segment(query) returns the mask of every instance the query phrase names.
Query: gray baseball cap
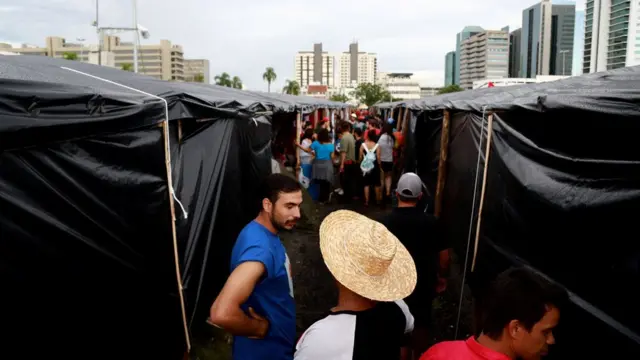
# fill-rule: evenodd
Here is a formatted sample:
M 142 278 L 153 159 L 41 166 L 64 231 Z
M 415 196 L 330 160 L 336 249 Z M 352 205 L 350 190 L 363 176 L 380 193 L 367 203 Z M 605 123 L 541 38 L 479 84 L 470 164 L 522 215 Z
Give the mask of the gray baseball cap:
M 397 186 L 397 191 L 399 195 L 405 198 L 412 199 L 416 199 L 422 194 L 423 190 L 423 183 L 419 176 L 414 173 L 410 172 L 402 175 L 399 180 Z

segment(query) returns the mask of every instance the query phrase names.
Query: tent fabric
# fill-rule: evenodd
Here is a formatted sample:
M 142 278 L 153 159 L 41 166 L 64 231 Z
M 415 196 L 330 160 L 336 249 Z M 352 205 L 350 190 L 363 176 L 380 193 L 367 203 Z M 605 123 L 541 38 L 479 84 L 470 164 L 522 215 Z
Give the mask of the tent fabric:
M 635 66 L 559 80 L 542 83 L 479 89 L 446 94 L 420 99 L 376 104 L 377 108 L 384 109 L 395 107 L 405 107 L 415 111 L 429 111 L 445 109 L 467 111 L 500 111 L 521 108 L 542 112 L 554 109 L 570 109 L 579 110 L 587 108 L 603 114 L 612 113 L 626 114 L 628 116 L 638 116 L 640 109 L 632 100 L 638 93 L 637 83 L 640 79 L 640 66 Z
M 30 358 L 40 349 L 49 357 L 84 358 L 97 353 L 110 359 L 120 357 L 182 359 L 186 346 L 176 267 L 165 146 L 170 146 L 173 187 L 176 192 L 175 221 L 180 273 L 186 309 L 186 321 L 192 337 L 202 333 L 210 305 L 228 273 L 228 255 L 238 232 L 256 213 L 255 193 L 261 180 L 271 173 L 272 113 L 313 109 L 319 106 L 343 106 L 335 103 L 262 94 L 208 85 L 165 82 L 119 70 L 36 56 L 0 57 L 0 280 L 12 294 L 0 309 L 6 336 L 2 340 L 18 349 L 31 349 Z M 43 323 L 55 328 L 40 336 Z M 169 126 L 170 141 L 165 138 L 163 126 Z M 170 123 L 166 124 L 165 99 L 167 103 Z M 184 206 L 188 216 L 183 215 L 180 205 Z
M 280 94 L 247 91 L 214 85 L 197 83 L 169 82 L 112 68 L 85 63 L 39 56 L 0 56 L 0 78 L 4 80 L 18 80 L 22 82 L 41 82 L 88 88 L 84 91 L 91 93 L 90 89 L 103 91 L 132 93 L 115 84 L 104 83 L 101 78 L 161 97 L 169 102 L 170 120 L 185 118 L 196 118 L 210 115 L 212 111 L 230 114 L 239 113 L 251 116 L 258 112 L 273 111 L 293 112 L 302 109 L 330 108 L 334 109 L 346 108 L 348 104 L 333 102 L 328 100 Z M 0 98 L 0 105 L 4 102 Z
M 468 277 L 474 296 L 483 299 L 485 286 L 496 274 L 510 266 L 527 266 L 565 287 L 571 293 L 571 304 L 563 313 L 560 327 L 556 335 L 557 344 L 551 350 L 552 358 L 609 357 L 613 354 L 628 357 L 640 357 L 640 312 L 636 304 L 640 301 L 633 285 L 640 281 L 640 247 L 632 209 L 640 208 L 640 152 L 634 151 L 636 134 L 640 131 L 637 106 L 640 102 L 640 79 L 636 67 L 548 83 L 479 91 L 483 96 L 474 98 L 471 91 L 443 96 L 418 111 L 414 135 L 417 171 L 428 186 L 436 182 L 440 140 L 438 128 L 442 120 L 442 109 L 450 109 L 450 134 L 446 177 L 441 218 L 457 253 L 464 259 L 471 238 L 471 258 L 476 235 L 483 171 L 488 170 L 476 267 Z M 489 113 L 494 117 L 489 159 L 485 159 Z

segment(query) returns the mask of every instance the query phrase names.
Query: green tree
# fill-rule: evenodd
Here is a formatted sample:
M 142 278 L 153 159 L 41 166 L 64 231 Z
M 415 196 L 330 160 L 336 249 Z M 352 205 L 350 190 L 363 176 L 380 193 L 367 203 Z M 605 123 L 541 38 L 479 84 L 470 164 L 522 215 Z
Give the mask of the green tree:
M 205 79 L 204 74 L 200 73 L 195 75 L 193 80 L 194 82 L 203 83 Z
M 296 81 L 286 80 L 285 86 L 283 88 L 283 93 L 289 94 L 292 95 L 300 95 L 300 86 L 298 82 Z
M 233 87 L 233 82 L 230 75 L 228 73 L 224 72 L 222 74 L 215 76 L 214 81 L 215 79 L 216 85 L 228 87 Z
M 70 60 L 74 61 L 78 60 L 78 56 L 77 53 L 69 52 L 64 52 L 63 54 L 63 58 L 66 60 Z
M 368 106 L 372 106 L 377 103 L 383 101 L 391 101 L 392 97 L 390 93 L 384 88 L 377 84 L 363 83 L 358 85 L 354 93 L 356 98 L 360 103 Z
M 243 84 L 241 80 L 238 76 L 234 76 L 232 80 L 231 81 L 231 87 L 237 89 L 241 89 L 243 88 Z
M 123 71 L 127 71 L 132 72 L 133 70 L 133 64 L 129 63 L 125 63 L 121 65 L 121 68 Z
M 332 101 L 345 103 L 349 101 L 349 97 L 343 94 L 335 94 L 330 96 L 329 100 Z
M 270 92 L 270 87 L 272 82 L 274 82 L 277 78 L 277 76 L 273 68 L 271 67 L 267 67 L 263 75 L 263 80 L 268 82 L 268 92 Z
M 456 84 L 451 84 L 453 85 L 450 85 L 440 89 L 438 92 L 438 94 L 444 94 L 462 91 L 465 91 L 460 86 Z

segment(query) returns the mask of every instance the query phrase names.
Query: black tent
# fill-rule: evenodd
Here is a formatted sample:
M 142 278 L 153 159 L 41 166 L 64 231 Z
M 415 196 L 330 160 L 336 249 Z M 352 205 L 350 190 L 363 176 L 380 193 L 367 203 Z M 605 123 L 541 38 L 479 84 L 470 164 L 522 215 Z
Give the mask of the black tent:
M 8 291 L 0 311 L 4 351 L 21 351 L 40 352 L 72 358 L 181 358 L 187 346 L 189 335 L 204 325 L 211 302 L 227 276 L 229 251 L 240 228 L 255 215 L 254 190 L 259 182 L 271 172 L 271 115 L 324 108 L 339 108 L 347 105 L 320 100 L 261 94 L 210 85 L 167 82 L 105 67 L 35 56 L 0 56 L 0 279 Z
M 545 83 L 468 91 L 395 104 L 382 104 L 381 108 L 403 106 L 412 109 L 413 115 L 410 131 L 415 157 L 406 170 L 417 170 L 431 189 L 437 189 L 442 127 L 447 117 L 449 132 L 445 172 L 443 182 L 441 218 L 462 259 L 467 259 L 468 280 L 474 294 L 482 300 L 484 287 L 499 271 L 514 265 L 529 267 L 565 287 L 571 293 L 571 306 L 564 312 L 556 337 L 558 344 L 551 351 L 552 358 L 617 357 L 640 357 L 640 298 L 634 288 L 640 279 L 640 247 L 632 210 L 640 207 L 640 152 L 635 149 L 635 138 L 640 130 L 640 67 L 632 67 Z

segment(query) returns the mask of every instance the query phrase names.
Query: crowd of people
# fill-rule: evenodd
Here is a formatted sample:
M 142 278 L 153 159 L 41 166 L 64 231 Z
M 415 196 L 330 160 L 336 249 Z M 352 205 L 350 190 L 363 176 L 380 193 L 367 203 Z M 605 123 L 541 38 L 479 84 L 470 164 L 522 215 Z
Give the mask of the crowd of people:
M 442 234 L 436 219 L 416 206 L 424 195 L 422 182 L 416 174 L 406 173 L 399 178 L 395 191 L 399 203 L 390 214 L 375 220 L 349 210 L 334 211 L 324 219 L 319 229 L 320 248 L 324 262 L 334 279 L 339 293 L 337 304 L 328 310 L 328 315 L 314 323 L 298 339 L 296 335 L 296 311 L 290 261 L 278 234 L 294 228 L 301 215 L 302 185 L 296 180 L 284 174 L 271 174 L 262 188 L 261 212 L 239 234 L 231 255 L 230 276 L 211 307 L 209 322 L 234 335 L 233 358 L 237 360 L 249 359 L 300 360 L 342 359 L 497 360 L 519 359 L 532 360 L 544 356 L 555 341 L 553 330 L 558 325 L 560 313 L 568 296 L 563 289 L 526 268 L 514 268 L 505 271 L 496 278 L 480 306 L 478 328 L 467 340 L 442 342 L 429 347 L 429 331 L 434 296 L 446 288 L 449 268 L 449 245 Z M 315 146 L 316 156 L 332 156 L 323 135 Z M 340 158 L 339 168 L 347 165 L 348 154 Z M 370 135 L 368 151 L 377 151 Z
M 384 205 L 390 203 L 393 195 L 391 191 L 395 171 L 401 162 L 402 134 L 396 130 L 397 123 L 392 117 L 383 122 L 379 117 L 352 113 L 350 119 L 341 119 L 338 115 L 335 122 L 336 126 L 332 129 L 329 117 L 319 121 L 316 128 L 309 122 L 305 124 L 300 142 L 296 143 L 300 160 L 299 165 L 302 183 L 316 187 L 318 193 L 317 199 L 321 204 L 331 200 L 333 194 L 339 195 L 341 201 L 348 202 L 363 200 L 366 207 L 371 204 Z

